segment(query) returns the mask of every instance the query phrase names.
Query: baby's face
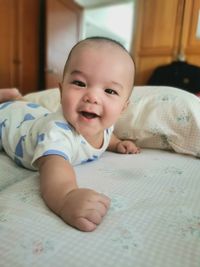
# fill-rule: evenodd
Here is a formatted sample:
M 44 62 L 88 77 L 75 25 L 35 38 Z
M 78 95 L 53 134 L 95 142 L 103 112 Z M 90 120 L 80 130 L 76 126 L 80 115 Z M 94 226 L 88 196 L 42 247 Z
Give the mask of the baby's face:
M 134 65 L 129 55 L 121 48 L 111 44 L 85 43 L 87 44 L 82 44 L 75 48 L 70 58 L 62 85 L 61 92 L 62 96 L 61 101 L 64 116 L 69 123 L 82 135 L 89 141 L 92 138 L 102 138 L 103 131 L 113 125 L 126 107 L 128 103 L 128 97 L 133 86 L 134 72 Z

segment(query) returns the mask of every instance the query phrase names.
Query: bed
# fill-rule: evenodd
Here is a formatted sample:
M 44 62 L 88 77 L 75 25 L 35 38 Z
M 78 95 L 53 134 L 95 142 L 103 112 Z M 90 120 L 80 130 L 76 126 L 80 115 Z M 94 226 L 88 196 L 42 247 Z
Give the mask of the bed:
M 133 94 L 129 108 L 116 123 L 115 133 L 122 138 L 133 138 L 142 148 L 141 154 L 133 155 L 123 155 L 107 152 L 97 161 L 77 166 L 75 169 L 79 186 L 92 188 L 109 196 L 112 200 L 110 208 L 102 223 L 94 232 L 88 233 L 81 232 L 67 225 L 46 207 L 40 195 L 38 173 L 17 167 L 14 162 L 1 151 L 0 156 L 0 267 L 22 267 L 27 266 L 48 267 L 52 266 L 87 267 L 186 267 L 200 267 L 200 128 L 200 100 L 192 95 L 173 88 L 159 87 L 137 87 Z M 30 95 L 25 98 L 40 103 L 55 110 L 59 96 L 58 89 L 49 91 Z

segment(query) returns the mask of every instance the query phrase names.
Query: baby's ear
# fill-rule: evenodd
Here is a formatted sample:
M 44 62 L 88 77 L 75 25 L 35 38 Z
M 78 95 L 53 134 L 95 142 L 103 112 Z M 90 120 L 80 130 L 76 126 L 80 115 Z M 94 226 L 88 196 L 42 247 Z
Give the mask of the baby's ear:
M 62 93 L 62 85 L 59 81 L 59 89 L 61 95 Z
M 61 104 L 62 94 L 62 85 L 59 81 L 59 86 L 60 98 L 60 102 Z

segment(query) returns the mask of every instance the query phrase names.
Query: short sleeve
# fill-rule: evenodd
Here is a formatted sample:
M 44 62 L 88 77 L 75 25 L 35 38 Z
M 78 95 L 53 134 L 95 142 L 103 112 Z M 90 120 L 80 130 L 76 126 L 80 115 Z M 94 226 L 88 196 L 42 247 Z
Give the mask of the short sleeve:
M 54 155 L 58 155 L 62 157 L 70 162 L 72 162 L 73 155 L 75 154 L 76 146 L 74 140 L 74 135 L 73 130 L 69 125 L 67 122 L 58 121 L 55 121 L 51 122 L 40 131 L 37 135 L 37 140 L 35 149 L 32 161 L 32 164 L 35 169 L 35 164 L 36 160 L 43 156 Z

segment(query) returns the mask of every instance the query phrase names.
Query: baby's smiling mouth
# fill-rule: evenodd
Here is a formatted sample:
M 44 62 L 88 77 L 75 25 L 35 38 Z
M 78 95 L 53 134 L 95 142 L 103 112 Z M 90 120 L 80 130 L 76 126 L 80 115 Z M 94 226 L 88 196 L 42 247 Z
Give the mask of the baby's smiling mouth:
M 97 118 L 100 116 L 95 113 L 83 111 L 81 111 L 80 114 L 84 117 L 88 119 L 92 119 Z

